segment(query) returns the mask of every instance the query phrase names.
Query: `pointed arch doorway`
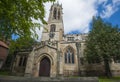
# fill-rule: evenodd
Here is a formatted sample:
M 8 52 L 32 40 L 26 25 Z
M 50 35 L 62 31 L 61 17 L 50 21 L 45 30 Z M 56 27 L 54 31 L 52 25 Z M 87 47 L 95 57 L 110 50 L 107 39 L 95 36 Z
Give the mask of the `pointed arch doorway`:
M 50 77 L 50 67 L 51 69 L 50 63 L 50 59 L 48 57 L 44 57 L 40 62 L 40 63 L 39 76 L 48 77 Z

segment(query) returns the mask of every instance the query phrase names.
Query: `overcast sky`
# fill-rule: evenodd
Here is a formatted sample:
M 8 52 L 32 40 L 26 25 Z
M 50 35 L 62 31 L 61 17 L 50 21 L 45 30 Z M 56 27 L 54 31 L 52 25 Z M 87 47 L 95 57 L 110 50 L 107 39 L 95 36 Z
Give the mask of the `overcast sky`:
M 120 27 L 120 0 L 58 0 L 59 4 L 62 4 L 63 10 L 63 14 L 64 12 L 63 16 L 64 28 L 65 34 L 68 33 L 75 31 L 79 32 L 80 33 L 85 33 L 89 32 L 90 23 L 92 22 L 92 17 L 95 16 L 101 16 L 103 19 L 104 20 L 113 24 L 114 25 L 118 24 Z M 46 3 L 45 5 L 46 11 L 46 15 L 45 19 L 46 21 L 48 20 L 49 10 L 52 3 Z

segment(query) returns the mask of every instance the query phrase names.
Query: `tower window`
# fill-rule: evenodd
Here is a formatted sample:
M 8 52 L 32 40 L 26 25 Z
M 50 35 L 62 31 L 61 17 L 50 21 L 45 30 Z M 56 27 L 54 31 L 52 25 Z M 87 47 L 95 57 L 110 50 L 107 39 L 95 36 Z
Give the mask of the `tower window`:
M 19 64 L 20 68 L 22 66 L 26 66 L 27 61 L 27 57 L 26 56 L 22 56 L 21 58 L 20 56 Z
M 57 9 L 55 8 L 54 7 L 53 18 L 56 19 Z
M 56 25 L 54 24 L 53 23 L 50 27 L 50 32 L 55 32 L 56 28 Z
M 22 66 L 22 63 L 23 57 L 20 57 L 19 66 Z
M 72 48 L 70 47 L 68 47 L 65 53 L 65 63 L 68 64 L 73 64 L 74 62 L 74 52 Z
M 58 19 L 60 19 L 60 9 L 58 12 Z
M 27 61 L 27 57 L 24 57 L 23 64 L 23 66 L 26 66 Z
M 67 40 L 70 41 L 74 41 L 74 37 L 67 37 Z

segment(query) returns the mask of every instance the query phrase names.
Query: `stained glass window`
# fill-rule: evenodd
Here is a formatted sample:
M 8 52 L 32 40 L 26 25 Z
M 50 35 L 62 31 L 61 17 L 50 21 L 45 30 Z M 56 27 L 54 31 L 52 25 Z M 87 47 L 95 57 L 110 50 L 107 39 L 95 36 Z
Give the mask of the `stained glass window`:
M 72 64 L 74 63 L 74 52 L 72 48 L 70 47 L 68 47 L 65 53 L 65 63 Z

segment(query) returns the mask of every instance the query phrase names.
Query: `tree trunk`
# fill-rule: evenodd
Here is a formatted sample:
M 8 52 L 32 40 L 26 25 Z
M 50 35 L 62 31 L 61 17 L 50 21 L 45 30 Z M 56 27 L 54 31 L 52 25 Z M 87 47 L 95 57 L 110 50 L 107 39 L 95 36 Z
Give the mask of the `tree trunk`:
M 112 76 L 111 70 L 110 69 L 109 58 L 105 57 L 104 60 L 105 73 L 105 75 L 109 78 L 113 77 Z

